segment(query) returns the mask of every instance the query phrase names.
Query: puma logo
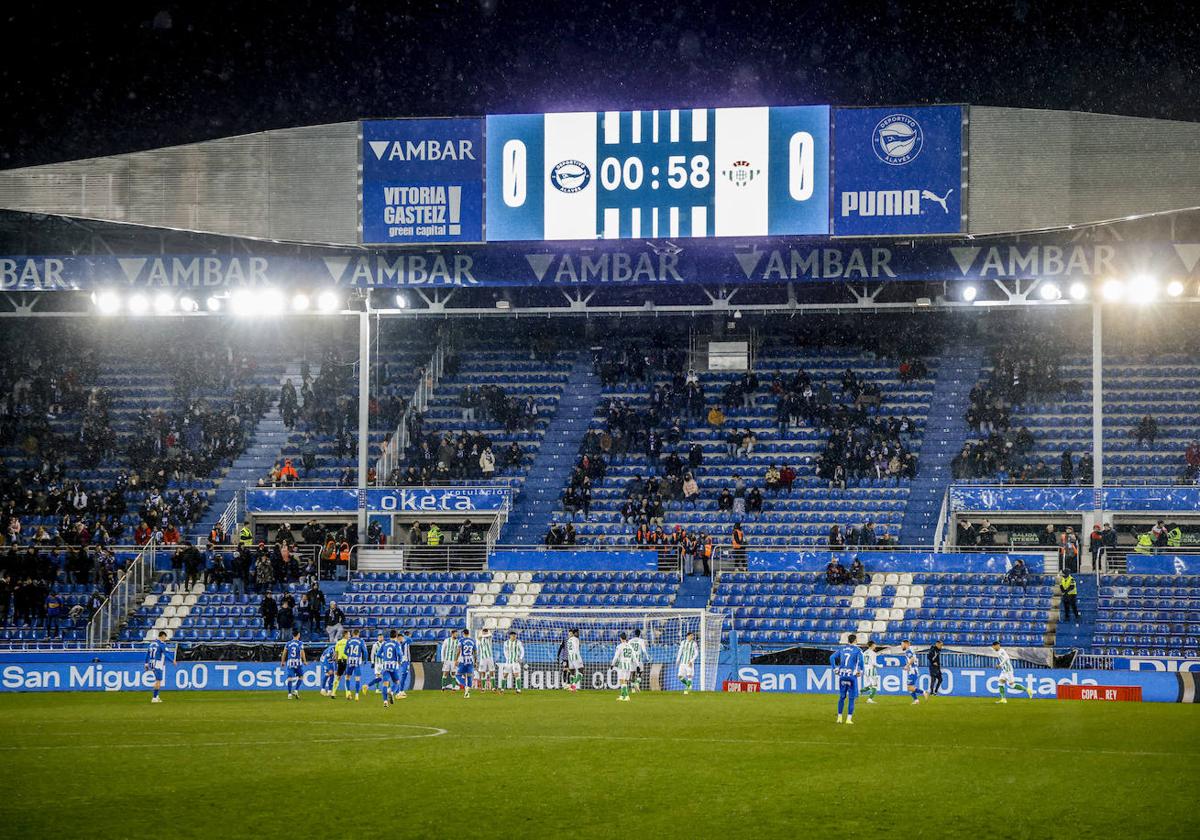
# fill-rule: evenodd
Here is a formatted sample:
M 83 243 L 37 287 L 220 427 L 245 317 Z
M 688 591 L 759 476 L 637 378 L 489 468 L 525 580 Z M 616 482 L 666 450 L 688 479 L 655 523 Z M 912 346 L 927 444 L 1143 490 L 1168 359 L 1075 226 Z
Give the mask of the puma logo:
M 950 189 L 945 196 L 940 197 L 931 191 L 927 190 L 922 190 L 920 198 L 932 201 L 940 205 L 945 213 L 948 213 L 947 200 L 954 189 Z

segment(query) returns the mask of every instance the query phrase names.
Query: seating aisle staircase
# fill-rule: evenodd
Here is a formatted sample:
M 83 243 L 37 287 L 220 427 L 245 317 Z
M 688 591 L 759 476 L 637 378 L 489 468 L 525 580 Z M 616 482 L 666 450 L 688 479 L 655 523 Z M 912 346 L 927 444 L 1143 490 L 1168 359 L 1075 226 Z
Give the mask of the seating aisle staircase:
M 288 439 L 289 433 L 278 412 L 277 399 L 273 398 L 264 416 L 255 427 L 244 450 L 235 460 L 219 482 L 209 507 L 195 527 L 195 542 L 206 539 L 212 527 L 220 518 L 229 504 L 240 490 L 246 487 L 253 487 L 259 479 L 269 473 Z M 300 382 L 300 363 L 290 363 L 280 381 L 280 386 L 289 379 L 295 382 Z
M 601 397 L 601 383 L 593 371 L 592 361 L 588 353 L 577 353 L 555 415 L 547 428 L 544 440 L 532 463 L 522 494 L 515 503 L 501 538 L 502 544 L 537 544 L 541 542 L 555 515 L 563 489 L 575 464 L 580 447 Z
M 919 457 L 919 473 L 912 483 L 901 529 L 900 541 L 905 545 L 932 545 L 944 492 L 951 481 L 951 463 L 971 434 L 963 416 L 968 408 L 970 391 L 977 382 L 983 359 L 983 349 L 962 343 L 949 346 L 940 358 L 931 404 Z
M 1081 617 L 1078 622 L 1064 623 L 1062 620 L 1061 605 L 1059 605 L 1059 613 L 1054 646 L 1058 649 L 1076 649 L 1082 652 L 1088 652 L 1092 649 L 1099 603 L 1097 582 L 1093 574 L 1075 573 L 1078 595 L 1078 605 Z

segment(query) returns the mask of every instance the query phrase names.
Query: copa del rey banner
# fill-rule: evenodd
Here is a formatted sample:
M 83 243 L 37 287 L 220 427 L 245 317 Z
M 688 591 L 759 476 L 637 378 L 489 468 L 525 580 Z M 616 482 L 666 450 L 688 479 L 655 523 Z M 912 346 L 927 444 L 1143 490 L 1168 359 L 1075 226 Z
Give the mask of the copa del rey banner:
M 0 256 L 0 291 L 64 291 L 103 288 L 133 288 L 216 291 L 265 286 L 308 289 L 324 287 L 385 288 L 495 286 L 660 285 L 699 283 L 733 284 L 842 281 L 975 280 L 1036 278 L 1049 279 L 1090 279 L 1150 272 L 1162 277 L 1195 277 L 1200 261 L 1200 243 L 1072 243 L 1053 240 L 946 242 L 920 241 L 901 245 L 872 242 L 778 239 L 736 239 L 567 243 L 517 243 L 428 247 L 378 251 L 248 256 L 187 255 L 121 256 L 104 255 Z

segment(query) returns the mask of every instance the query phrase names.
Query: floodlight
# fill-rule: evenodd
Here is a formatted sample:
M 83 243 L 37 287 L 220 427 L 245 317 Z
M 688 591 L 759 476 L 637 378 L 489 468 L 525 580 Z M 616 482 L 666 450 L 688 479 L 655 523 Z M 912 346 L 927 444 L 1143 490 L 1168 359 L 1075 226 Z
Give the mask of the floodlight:
M 1146 274 L 1141 274 L 1131 278 L 1128 289 L 1128 297 L 1131 302 L 1139 304 L 1147 304 L 1156 300 L 1160 292 L 1157 278 Z
M 1178 280 L 1172 280 L 1167 284 L 1166 291 L 1167 295 L 1171 297 L 1178 297 L 1182 295 L 1184 291 L 1184 284 Z
M 246 289 L 237 289 L 230 297 L 230 308 L 234 315 L 241 317 L 247 317 L 255 314 L 258 304 L 257 295 L 251 291 Z
M 116 292 L 109 290 L 103 290 L 93 294 L 92 299 L 99 313 L 103 315 L 113 315 L 119 310 L 121 303 L 120 297 Z
M 197 300 L 190 296 L 184 296 L 180 297 L 178 304 L 181 311 L 189 313 L 198 311 L 199 305 Z
M 173 295 L 167 292 L 160 292 L 155 295 L 153 302 L 153 307 L 156 314 L 161 315 L 169 314 L 175 307 L 176 301 Z
M 1086 284 L 1079 281 L 1077 281 L 1072 283 L 1069 289 L 1070 297 L 1074 300 L 1079 301 L 1085 299 L 1088 294 L 1088 288 Z
M 150 302 L 144 294 L 136 293 L 129 298 L 127 304 L 130 313 L 138 316 L 146 314 L 150 306 Z
M 339 307 L 341 302 L 338 295 L 334 292 L 330 290 L 325 290 L 320 293 L 317 300 L 317 308 L 324 313 L 330 313 L 336 311 Z
M 1114 278 L 1110 278 L 1103 283 L 1102 290 L 1102 294 L 1105 300 L 1112 302 L 1120 301 L 1125 295 L 1125 284 L 1119 280 Z
M 1045 301 L 1055 301 L 1060 299 L 1062 294 L 1061 290 L 1057 284 L 1048 282 L 1044 282 L 1040 284 L 1039 291 L 1040 297 Z
M 304 293 L 297 293 L 292 300 L 292 309 L 297 312 L 303 312 L 308 310 L 310 306 L 310 300 L 308 295 Z
M 222 307 L 222 299 L 215 296 L 209 296 L 206 301 L 206 309 L 211 312 L 219 312 Z
M 964 301 L 970 303 L 974 302 L 976 300 L 978 293 L 977 287 L 973 285 L 967 285 L 962 288 L 961 292 L 961 296 Z
M 395 304 L 397 308 L 402 309 L 406 308 L 408 305 L 407 297 L 402 292 L 398 292 L 395 296 Z

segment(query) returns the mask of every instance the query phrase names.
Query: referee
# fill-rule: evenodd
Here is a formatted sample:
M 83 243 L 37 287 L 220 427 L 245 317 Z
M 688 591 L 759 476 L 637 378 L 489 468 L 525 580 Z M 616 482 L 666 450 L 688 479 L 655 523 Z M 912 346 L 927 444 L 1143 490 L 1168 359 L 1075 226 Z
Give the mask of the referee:
M 934 696 L 939 695 L 939 690 L 942 684 L 942 673 L 940 661 L 941 653 L 943 646 L 943 641 L 938 638 L 929 649 L 927 654 L 930 679 L 930 688 L 929 695 Z

